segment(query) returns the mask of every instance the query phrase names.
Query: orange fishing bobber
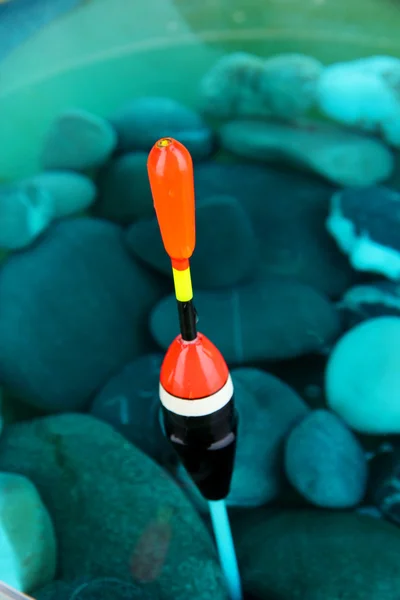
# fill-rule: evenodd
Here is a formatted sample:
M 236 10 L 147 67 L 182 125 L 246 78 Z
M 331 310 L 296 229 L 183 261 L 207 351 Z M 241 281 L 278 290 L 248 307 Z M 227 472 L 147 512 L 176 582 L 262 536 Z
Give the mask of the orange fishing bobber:
M 147 164 L 152 196 L 164 246 L 167 253 L 171 259 L 173 267 L 182 270 L 189 266 L 188 260 L 192 255 L 195 248 L 195 202 L 193 165 L 191 156 L 187 149 L 179 142 L 171 138 L 163 138 L 156 143 L 150 152 Z
M 193 299 L 189 260 L 195 249 L 195 197 L 192 159 L 188 150 L 177 140 L 167 137 L 156 142 L 148 156 L 148 172 L 155 210 L 164 246 L 171 260 L 180 326 L 180 333 L 172 342 L 163 361 L 160 377 L 160 399 L 163 412 L 165 433 L 178 453 L 186 469 L 205 498 L 215 500 L 225 498 L 229 491 L 233 468 L 236 446 L 237 417 L 234 405 L 232 380 L 224 358 L 212 342 L 205 336 L 197 331 L 197 322 Z

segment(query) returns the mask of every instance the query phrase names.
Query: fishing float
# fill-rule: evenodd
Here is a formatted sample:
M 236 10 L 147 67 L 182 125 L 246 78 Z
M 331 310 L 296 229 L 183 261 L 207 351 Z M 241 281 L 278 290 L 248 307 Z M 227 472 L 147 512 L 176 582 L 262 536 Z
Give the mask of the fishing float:
M 235 458 L 238 422 L 234 402 L 234 388 L 227 364 L 219 350 L 205 335 L 197 331 L 197 316 L 193 303 L 193 292 L 189 261 L 195 249 L 196 240 L 195 225 L 195 199 L 193 165 L 191 155 L 185 146 L 173 138 L 165 137 L 156 142 L 149 153 L 147 167 L 154 206 L 164 247 L 170 258 L 179 320 L 180 332 L 171 343 L 164 357 L 160 374 L 159 394 L 162 410 L 164 432 L 177 453 L 184 467 L 202 495 L 208 500 L 217 548 L 231 600 L 242 600 L 241 582 L 225 500 L 230 488 Z

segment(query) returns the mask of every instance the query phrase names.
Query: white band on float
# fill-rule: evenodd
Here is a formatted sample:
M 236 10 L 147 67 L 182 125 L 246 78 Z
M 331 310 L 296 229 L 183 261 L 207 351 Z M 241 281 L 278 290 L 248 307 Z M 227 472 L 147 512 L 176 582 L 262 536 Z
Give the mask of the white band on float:
M 159 395 L 162 405 L 168 410 L 180 416 L 193 417 L 205 416 L 213 413 L 222 408 L 231 400 L 234 391 L 233 384 L 230 373 L 226 382 L 220 390 L 210 396 L 199 399 L 188 400 L 173 396 L 166 391 L 160 383 L 159 390 Z

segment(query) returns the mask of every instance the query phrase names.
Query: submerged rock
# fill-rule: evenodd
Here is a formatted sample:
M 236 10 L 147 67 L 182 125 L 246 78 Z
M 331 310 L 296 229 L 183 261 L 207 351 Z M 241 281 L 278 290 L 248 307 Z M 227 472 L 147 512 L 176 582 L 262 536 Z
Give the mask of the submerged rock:
M 87 177 L 81 174 L 68 171 L 55 171 L 42 172 L 28 180 L 30 184 L 34 185 L 50 195 L 52 200 L 54 218 L 61 218 L 70 216 L 87 209 L 93 204 L 96 196 L 96 188 L 93 182 Z
M 330 296 L 338 297 L 356 281 L 357 274 L 351 267 L 347 259 L 341 252 L 325 228 L 325 222 L 329 212 L 329 202 L 335 188 L 330 184 L 307 174 L 288 169 L 243 163 L 233 164 L 220 164 L 209 162 L 195 165 L 196 202 L 199 207 L 203 200 L 216 195 L 226 195 L 237 198 L 249 216 L 254 230 L 259 251 L 258 264 L 261 273 L 266 277 L 273 275 L 285 275 L 306 283 Z
M 282 600 L 291 600 L 295 597 L 310 600 L 384 600 L 397 600 L 400 581 L 400 572 L 398 568 L 398 558 L 400 551 L 400 533 L 394 526 L 372 518 L 349 513 L 338 513 L 306 510 L 278 512 L 259 509 L 239 516 L 234 526 L 234 533 L 244 588 L 260 599 L 278 598 Z
M 374 56 L 344 63 L 333 64 L 325 68 L 319 80 L 317 96 L 320 110 L 329 117 L 341 123 L 362 129 L 366 131 L 380 134 L 391 145 L 400 146 L 400 58 L 388 56 Z
M 394 281 L 376 281 L 353 287 L 347 291 L 336 305 L 342 316 L 342 320 L 345 324 L 346 328 L 349 329 L 366 320 L 383 316 L 395 316 L 400 317 L 400 284 Z
M 214 138 L 212 130 L 208 127 L 197 113 L 174 99 L 165 97 L 138 97 L 125 104 L 109 119 L 118 133 L 118 150 L 122 152 L 143 151 L 148 152 L 159 138 L 167 136 L 177 139 L 186 146 L 194 159 L 203 159 L 212 153 L 214 146 Z
M 89 218 L 63 220 L 50 228 L 43 240 L 28 252 L 22 252 L 9 258 L 3 265 L 0 274 L 0 372 L 3 383 L 27 402 L 42 409 L 56 412 L 83 408 L 92 394 L 108 380 L 111 375 L 129 361 L 151 348 L 146 322 L 150 309 L 160 297 L 160 289 L 154 278 L 132 260 L 125 251 L 120 229 L 112 224 Z
M 17 471 L 33 480 L 52 517 L 59 546 L 59 577 L 66 581 L 85 576 L 89 578 L 115 578 L 142 586 L 152 593 L 152 598 L 173 598 L 177 600 L 212 598 L 226 600 L 226 594 L 212 538 L 190 503 L 166 473 L 149 458 L 106 424 L 88 415 L 70 414 L 44 418 L 8 427 L 0 446 L 0 470 Z
M 10 250 L 15 250 L 27 247 L 47 229 L 54 215 L 54 210 L 52 198 L 48 191 L 35 183 L 17 184 L 0 186 L 0 248 Z
M 285 463 L 286 473 L 290 482 L 306 500 L 317 506 L 328 508 L 350 508 L 361 502 L 365 494 L 367 482 L 367 464 L 363 449 L 355 436 L 337 416 L 325 410 L 314 410 L 292 429 L 286 441 L 285 452 Z
M 371 460 L 371 476 L 369 485 L 370 497 L 372 501 L 383 516 L 400 527 L 400 447 L 396 446 L 392 451 L 383 452 L 379 454 Z
M 263 58 L 247 52 L 235 52 L 223 56 L 203 77 L 200 87 L 200 100 L 205 112 L 215 117 L 224 118 L 271 115 L 286 119 L 293 119 L 306 113 L 315 103 L 317 82 L 322 70 L 322 64 L 315 59 L 302 54 L 290 53 Z
M 352 266 L 357 270 L 379 273 L 394 281 L 400 279 L 400 193 L 383 186 L 374 186 L 362 189 L 355 189 L 351 188 L 337 192 L 332 197 L 329 217 L 326 222 L 327 229 L 334 238 L 342 251 L 347 254 Z
M 259 506 L 279 498 L 284 482 L 284 440 L 290 430 L 310 411 L 302 399 L 286 384 L 268 373 L 254 368 L 238 368 L 231 371 L 235 393 L 235 402 L 238 413 L 239 423 L 236 457 L 230 492 L 226 500 L 228 506 L 245 507 Z M 184 469 L 179 468 L 178 477 L 199 508 L 204 512 L 208 509 L 207 504 L 190 480 Z
M 380 317 L 360 324 L 345 334 L 334 347 L 327 365 L 325 382 L 327 402 L 332 410 L 338 413 L 350 427 L 360 432 L 374 434 L 400 434 L 400 415 L 397 391 L 400 385 L 400 356 L 399 352 L 400 326 L 400 317 Z
M 56 571 L 56 541 L 51 519 L 35 487 L 30 480 L 22 475 L 13 473 L 0 473 L 0 580 L 22 592 L 29 593 L 37 587 L 48 583 L 54 578 Z
M 257 270 L 257 254 L 258 246 L 250 219 L 241 203 L 233 197 L 220 195 L 202 199 L 196 209 L 196 247 L 191 260 L 191 267 L 194 289 L 209 289 L 232 286 L 254 275 Z M 162 273 L 171 277 L 171 262 L 164 248 L 157 219 L 138 221 L 127 230 L 126 239 L 127 245 L 134 255 Z
M 272 277 L 263 281 L 255 281 L 230 290 L 224 290 L 213 292 L 199 291 L 196 295 L 196 307 L 199 318 L 198 329 L 213 341 L 222 353 L 227 362 L 241 364 L 259 360 L 280 360 L 322 350 L 334 341 L 339 333 L 339 319 L 335 309 L 326 297 L 305 284 L 283 278 Z M 151 330 L 155 339 L 163 349 L 167 349 L 172 340 L 176 335 L 176 297 L 172 295 L 160 301 L 153 311 L 151 317 Z
M 163 434 L 160 423 L 160 408 L 159 389 L 160 371 L 163 359 L 163 354 L 147 354 L 138 358 L 127 365 L 119 372 L 113 376 L 95 397 L 91 409 L 91 413 L 98 418 L 109 423 L 127 439 L 160 464 L 170 465 L 176 462 L 175 453 Z
M 100 117 L 81 109 L 76 109 L 63 112 L 52 123 L 46 136 L 42 153 L 41 162 L 44 169 L 52 169 L 61 170 L 68 169 L 81 171 L 97 167 L 107 161 L 115 148 L 117 140 L 115 132 L 108 122 Z
M 154 216 L 154 209 L 147 169 L 147 160 L 148 154 L 144 152 L 133 152 L 121 156 L 114 159 L 101 170 L 97 182 L 99 190 L 99 198 L 95 208 L 96 215 L 121 224 L 129 224 L 144 217 Z
M 335 184 L 346 186 L 367 186 L 386 180 L 392 173 L 394 165 L 392 153 L 379 141 L 346 130 L 337 126 L 313 120 L 306 120 L 295 125 L 251 120 L 247 121 L 233 121 L 222 126 L 219 131 L 222 147 L 239 156 L 255 160 L 272 161 L 284 161 L 310 170 L 326 178 Z

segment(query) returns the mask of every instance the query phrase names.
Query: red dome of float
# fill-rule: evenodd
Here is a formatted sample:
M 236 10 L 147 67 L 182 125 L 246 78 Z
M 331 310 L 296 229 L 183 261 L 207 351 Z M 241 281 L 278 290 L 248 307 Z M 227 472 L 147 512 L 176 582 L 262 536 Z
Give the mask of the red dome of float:
M 228 367 L 222 355 L 212 342 L 204 334 L 198 333 L 196 340 L 190 342 L 184 341 L 180 335 L 172 342 L 166 354 L 161 368 L 160 383 L 169 394 L 184 399 L 197 399 L 209 396 L 219 391 L 226 384 L 229 374 Z

